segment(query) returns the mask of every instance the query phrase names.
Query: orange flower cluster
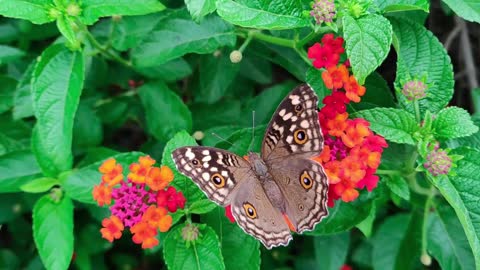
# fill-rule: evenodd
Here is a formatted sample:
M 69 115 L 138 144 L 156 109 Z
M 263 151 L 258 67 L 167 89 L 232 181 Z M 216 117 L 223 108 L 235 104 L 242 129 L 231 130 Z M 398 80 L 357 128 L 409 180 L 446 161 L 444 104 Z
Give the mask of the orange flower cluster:
M 174 187 L 169 186 L 174 177 L 173 172 L 167 166 L 153 167 L 156 161 L 148 156 L 143 156 L 139 158 L 138 163 L 132 163 L 129 167 L 129 172 L 127 178 L 124 182 L 123 167 L 112 158 L 108 159 L 98 168 L 102 175 L 102 182 L 98 185 L 94 186 L 92 194 L 95 201 L 101 206 L 108 205 L 112 214 L 109 218 L 103 219 L 102 224 L 103 228 L 100 230 L 102 237 L 111 242 L 115 239 L 119 239 L 125 227 L 129 227 L 130 231 L 133 235 L 132 239 L 136 244 L 141 244 L 142 248 L 151 248 L 159 244 L 157 237 L 158 231 L 165 232 L 169 230 L 172 224 L 172 217 L 168 213 L 184 207 L 185 199 L 182 193 L 176 191 Z M 165 201 L 164 194 L 168 191 L 170 195 L 169 199 Z
M 359 102 L 366 91 L 364 86 L 359 85 L 355 77 L 349 74 L 348 59 L 345 64 L 329 66 L 322 72 L 322 78 L 327 88 L 332 90 L 332 94 L 325 97 L 323 101 L 324 106 L 319 113 L 319 119 L 325 139 L 324 148 L 320 156 L 313 158 L 323 165 L 329 179 L 329 206 L 333 208 L 334 200 L 341 199 L 346 202 L 354 201 L 359 195 L 358 189 L 366 188 L 370 192 L 377 186 L 378 176 L 374 175 L 379 165 L 383 149 L 388 146 L 384 138 L 374 134 L 369 127 L 369 122 L 361 118 L 350 119 L 345 107 L 350 101 Z

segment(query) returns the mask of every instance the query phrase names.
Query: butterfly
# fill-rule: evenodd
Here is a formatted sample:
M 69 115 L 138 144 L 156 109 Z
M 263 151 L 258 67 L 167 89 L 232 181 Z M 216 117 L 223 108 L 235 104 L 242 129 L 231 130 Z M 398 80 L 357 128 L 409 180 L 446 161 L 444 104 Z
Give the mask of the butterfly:
M 171 153 L 178 171 L 193 180 L 210 200 L 222 206 L 231 205 L 232 214 L 240 227 L 247 233 L 261 241 L 268 249 L 282 245 L 286 246 L 292 239 L 291 230 L 300 233 L 314 229 L 315 225 L 328 215 L 327 205 L 328 182 L 323 167 L 311 158 L 320 154 L 323 148 L 323 138 L 318 119 L 318 97 L 309 85 L 304 84 L 297 87 L 281 102 L 269 123 L 263 140 L 260 155 L 250 151 L 247 160 L 229 151 L 216 148 L 199 146 L 190 146 L 178 148 Z

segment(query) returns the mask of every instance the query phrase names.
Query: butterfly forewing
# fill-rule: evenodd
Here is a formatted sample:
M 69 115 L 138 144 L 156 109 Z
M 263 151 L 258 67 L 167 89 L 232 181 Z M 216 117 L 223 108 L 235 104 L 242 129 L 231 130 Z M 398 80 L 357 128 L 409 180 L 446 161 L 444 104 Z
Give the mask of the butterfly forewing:
M 318 119 L 318 98 L 310 86 L 304 84 L 295 88 L 280 104 L 274 114 L 266 130 L 265 136 L 262 145 L 262 158 L 266 161 L 292 156 L 308 158 L 318 155 L 323 150 L 323 138 Z
M 178 170 L 183 174 L 191 178 L 207 196 L 211 200 L 222 206 L 229 205 L 232 198 L 232 193 L 235 189 L 243 180 L 254 177 L 251 170 L 249 163 L 241 157 L 227 151 L 215 148 L 196 146 L 180 147 L 172 152 L 172 156 Z

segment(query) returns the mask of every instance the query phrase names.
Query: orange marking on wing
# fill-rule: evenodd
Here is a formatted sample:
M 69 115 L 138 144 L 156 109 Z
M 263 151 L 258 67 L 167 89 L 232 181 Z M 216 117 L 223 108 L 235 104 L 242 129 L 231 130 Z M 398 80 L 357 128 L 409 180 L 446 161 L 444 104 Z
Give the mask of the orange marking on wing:
M 283 214 L 284 219 L 288 226 L 291 231 L 296 232 L 298 231 L 296 229 L 286 214 Z

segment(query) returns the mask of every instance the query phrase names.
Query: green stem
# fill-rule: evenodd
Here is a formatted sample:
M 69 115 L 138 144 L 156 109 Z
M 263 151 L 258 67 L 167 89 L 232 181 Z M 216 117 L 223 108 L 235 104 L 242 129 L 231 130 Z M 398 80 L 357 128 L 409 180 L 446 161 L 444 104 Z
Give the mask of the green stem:
M 400 175 L 402 174 L 398 171 L 394 170 L 387 170 L 377 169 L 376 174 L 379 175 Z
M 427 250 L 427 234 L 428 224 L 427 226 L 428 219 L 428 215 L 430 211 L 431 205 L 432 207 L 433 198 L 435 194 L 435 189 L 432 185 L 429 190 L 425 204 L 423 221 L 422 234 L 422 243 L 421 245 L 422 255 L 428 255 Z
M 89 42 L 105 56 L 122 64 L 128 67 L 132 66 L 131 62 L 124 59 L 115 53 L 108 49 L 108 46 L 104 46 L 97 41 L 93 35 L 89 32 L 87 27 L 83 25 L 83 29 Z
M 416 119 L 419 124 L 421 120 L 420 110 L 418 100 L 415 99 L 414 102 L 414 106 Z
M 300 48 L 295 48 L 295 50 L 299 55 L 308 65 L 312 66 L 312 62 L 308 57 L 307 53 L 301 48 L 299 49 Z
M 297 42 L 296 45 L 297 48 L 300 48 L 304 46 L 310 42 L 312 40 L 316 38 L 321 34 L 328 32 L 330 29 L 330 28 L 325 26 L 320 28 L 315 31 L 310 32 L 309 34 L 302 39 Z
M 132 89 L 114 97 L 98 100 L 94 105 L 95 108 L 99 107 L 107 103 L 113 102 L 114 98 L 122 97 L 126 96 L 125 97 L 133 96 L 137 94 L 137 91 L 134 89 Z
M 268 42 L 269 43 L 275 44 L 280 46 L 292 48 L 295 48 L 295 43 L 293 40 L 289 39 L 282 38 L 276 37 L 269 35 L 264 34 L 260 32 L 254 31 L 256 32 L 251 32 L 251 35 L 256 39 Z
M 239 49 L 239 51 L 243 53 L 243 52 L 248 45 L 251 41 L 253 37 L 253 32 L 249 32 L 246 39 Z

